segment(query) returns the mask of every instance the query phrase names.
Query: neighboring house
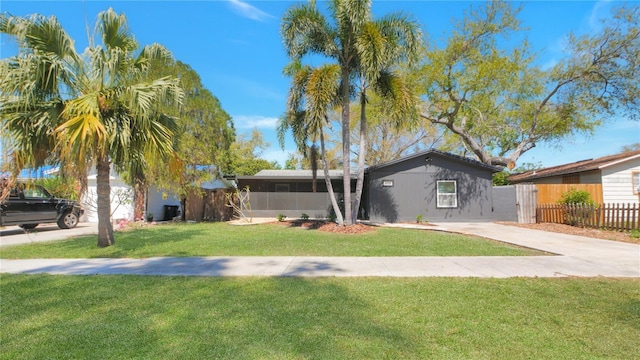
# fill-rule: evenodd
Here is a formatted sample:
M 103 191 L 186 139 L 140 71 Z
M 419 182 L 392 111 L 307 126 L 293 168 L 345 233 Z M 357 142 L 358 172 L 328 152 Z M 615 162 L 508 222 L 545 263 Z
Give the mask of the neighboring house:
M 111 217 L 114 222 L 122 220 L 134 221 L 134 193 L 133 188 L 124 181 L 117 172 L 112 169 L 110 172 L 111 204 Z M 150 186 L 146 195 L 146 215 L 153 214 L 154 221 L 171 220 L 165 216 L 168 206 L 180 208 L 180 201 L 178 197 L 167 191 Z M 97 193 L 96 174 L 94 169 L 88 176 L 87 190 L 82 199 L 82 203 L 85 209 L 85 214 L 82 220 L 89 222 L 98 222 L 97 211 Z
M 313 218 L 327 218 L 332 211 L 332 207 L 327 190 L 323 169 L 319 169 L 317 173 L 316 186 L 316 192 L 313 192 L 313 178 L 311 170 L 263 170 L 252 176 L 241 176 L 236 178 L 237 187 L 241 190 L 248 186 L 250 193 L 250 203 L 253 217 L 275 217 L 280 214 L 290 217 L 299 218 L 302 214 L 306 214 Z M 338 199 L 342 199 L 343 185 L 342 170 L 330 170 L 329 175 L 333 189 Z M 352 189 L 355 190 L 356 174 L 352 174 Z
M 640 193 L 640 150 L 636 150 L 613 155 L 545 168 L 512 175 L 507 179 L 513 183 L 535 183 L 538 189 L 538 203 L 551 203 L 559 200 L 562 192 L 572 189 L 583 189 L 589 191 L 593 200 L 600 203 L 633 203 L 638 204 Z
M 377 222 L 415 222 L 418 216 L 427 221 L 471 221 L 516 220 L 514 189 L 494 189 L 492 185 L 492 174 L 501 170 L 474 160 L 434 150 L 425 150 L 400 159 L 367 168 L 365 172 L 365 180 L 362 203 L 358 218 Z M 281 214 L 291 217 L 300 217 L 302 213 L 317 218 L 326 218 L 331 208 L 322 170 L 318 170 L 317 193 L 311 192 L 311 170 L 264 170 L 255 175 L 237 178 L 238 188 L 249 186 L 252 215 L 256 217 L 274 217 Z M 342 200 L 342 170 L 331 170 L 330 175 L 335 192 Z M 352 174 L 352 189 L 355 190 L 356 174 Z
M 128 185 L 112 170 L 110 173 L 110 177 L 109 181 L 111 192 L 110 196 L 111 200 L 111 210 L 112 214 L 111 218 L 115 221 L 122 220 L 133 220 L 134 213 L 133 194 L 133 189 Z M 86 192 L 81 199 L 85 212 L 81 221 L 96 223 L 98 222 L 97 207 L 97 193 L 96 174 L 95 171 L 88 175 L 87 180 L 87 188 Z

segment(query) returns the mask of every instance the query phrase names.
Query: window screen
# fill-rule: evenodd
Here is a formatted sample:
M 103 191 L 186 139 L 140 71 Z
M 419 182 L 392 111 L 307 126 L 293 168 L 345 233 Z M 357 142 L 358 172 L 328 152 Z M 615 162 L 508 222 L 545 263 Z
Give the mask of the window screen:
M 437 208 L 457 208 L 457 184 L 455 180 L 438 180 L 437 183 Z

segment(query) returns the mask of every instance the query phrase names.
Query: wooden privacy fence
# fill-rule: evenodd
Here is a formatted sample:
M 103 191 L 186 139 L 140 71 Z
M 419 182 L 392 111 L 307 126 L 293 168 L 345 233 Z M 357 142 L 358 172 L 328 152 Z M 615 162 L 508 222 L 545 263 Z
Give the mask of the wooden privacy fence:
M 196 221 L 226 221 L 231 219 L 233 215 L 232 209 L 226 205 L 226 200 L 225 193 L 231 190 L 218 189 L 214 190 L 204 189 L 194 189 L 186 196 L 185 216 L 185 220 Z
M 572 190 L 572 189 L 586 191 L 590 194 L 592 200 L 597 204 L 603 203 L 603 199 L 602 184 L 535 184 L 538 191 L 537 198 L 538 204 L 546 204 L 555 203 L 562 198 L 563 194 Z
M 582 204 L 544 204 L 537 207 L 536 218 L 538 223 L 547 222 L 565 224 L 576 226 L 596 228 L 601 228 L 621 231 L 626 230 L 639 229 L 639 220 L 640 206 L 637 204 L 600 204 L 596 205 Z

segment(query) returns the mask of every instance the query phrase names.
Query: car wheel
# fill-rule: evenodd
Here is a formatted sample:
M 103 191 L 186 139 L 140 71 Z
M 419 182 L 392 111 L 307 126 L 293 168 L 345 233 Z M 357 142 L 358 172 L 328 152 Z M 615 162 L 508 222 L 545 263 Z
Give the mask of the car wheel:
M 72 212 L 69 212 L 65 214 L 58 220 L 58 226 L 63 229 L 70 229 L 75 227 L 78 223 L 78 216 Z
M 20 224 L 19 227 L 25 230 L 30 230 L 35 228 L 38 224 Z

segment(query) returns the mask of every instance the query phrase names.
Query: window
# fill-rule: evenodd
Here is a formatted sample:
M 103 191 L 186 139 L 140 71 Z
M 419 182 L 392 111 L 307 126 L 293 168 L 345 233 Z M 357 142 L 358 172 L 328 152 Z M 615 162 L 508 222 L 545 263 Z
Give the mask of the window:
M 570 175 L 564 175 L 562 178 L 562 184 L 580 184 L 580 175 L 578 174 L 572 174 Z
M 633 190 L 633 194 L 640 194 L 640 172 L 632 172 L 632 180 Z
M 457 208 L 457 184 L 455 180 L 438 180 L 437 183 L 437 208 Z
M 44 190 L 38 187 L 28 187 L 23 190 L 24 196 L 26 198 L 35 198 L 46 199 L 50 197 Z

